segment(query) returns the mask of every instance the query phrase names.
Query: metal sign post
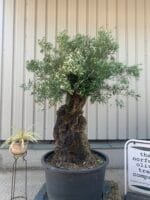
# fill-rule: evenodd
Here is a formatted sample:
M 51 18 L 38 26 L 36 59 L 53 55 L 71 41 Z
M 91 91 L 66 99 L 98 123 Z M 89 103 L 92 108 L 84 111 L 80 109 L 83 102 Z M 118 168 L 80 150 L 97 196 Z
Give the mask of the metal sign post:
M 136 140 L 130 140 L 126 142 L 125 147 L 124 153 L 125 163 L 125 170 L 124 168 L 125 176 L 125 196 L 127 200 L 133 199 L 139 200 L 150 199 L 150 141 Z

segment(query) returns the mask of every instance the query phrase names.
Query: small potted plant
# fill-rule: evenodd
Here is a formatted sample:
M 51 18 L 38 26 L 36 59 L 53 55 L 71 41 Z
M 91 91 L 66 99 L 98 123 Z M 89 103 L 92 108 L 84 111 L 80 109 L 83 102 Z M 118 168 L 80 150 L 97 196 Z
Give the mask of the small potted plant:
M 27 62 L 27 69 L 34 73 L 34 80 L 29 80 L 28 84 L 24 85 L 24 89 L 30 89 L 37 102 L 44 104 L 46 99 L 48 101 L 50 106 L 55 105 L 59 102 L 64 102 L 64 98 L 66 103 L 58 109 L 56 122 L 53 133 L 56 147 L 55 147 L 54 151 L 48 153 L 43 157 L 42 161 L 46 174 L 46 182 L 48 197 L 49 199 L 58 200 L 92 200 L 90 199 L 98 200 L 101 198 L 103 190 L 105 170 L 108 160 L 107 156 L 99 152 L 91 151 L 86 132 L 86 120 L 83 114 L 83 109 L 89 97 L 92 103 L 97 102 L 105 104 L 113 96 L 117 97 L 116 101 L 118 105 L 122 106 L 122 101 L 119 97 L 129 95 L 137 99 L 139 97 L 134 90 L 130 89 L 130 80 L 139 77 L 139 70 L 138 66 L 128 66 L 116 60 L 115 55 L 118 49 L 118 45 L 112 36 L 110 32 L 100 29 L 95 37 L 91 37 L 86 35 L 77 34 L 72 38 L 65 32 L 60 33 L 57 38 L 57 43 L 56 48 L 44 39 L 39 42 L 43 56 L 43 60 L 34 59 Z
M 2 145 L 3 146 L 4 146 L 8 145 L 9 147 L 9 151 L 15 156 L 21 156 L 26 153 L 28 144 L 28 142 L 37 142 L 37 138 L 34 133 L 33 133 L 29 131 L 25 131 L 21 130 L 19 131 L 18 131 L 13 135 L 8 138 Z

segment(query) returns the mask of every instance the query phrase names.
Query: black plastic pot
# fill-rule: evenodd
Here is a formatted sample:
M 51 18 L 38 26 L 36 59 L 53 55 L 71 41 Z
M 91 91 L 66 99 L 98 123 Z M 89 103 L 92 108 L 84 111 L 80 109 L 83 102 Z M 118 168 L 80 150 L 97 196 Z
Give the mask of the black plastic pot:
M 72 170 L 62 169 L 51 166 L 50 164 L 46 162 L 47 157 L 51 154 L 54 152 L 50 152 L 43 156 L 42 161 L 43 166 L 45 170 L 47 192 L 49 200 L 100 200 L 102 197 L 103 190 L 104 184 L 105 170 L 108 163 L 108 157 L 101 153 L 96 151 L 92 151 L 96 154 L 104 159 L 105 161 L 103 164 L 98 167 L 92 168 L 93 169 Z

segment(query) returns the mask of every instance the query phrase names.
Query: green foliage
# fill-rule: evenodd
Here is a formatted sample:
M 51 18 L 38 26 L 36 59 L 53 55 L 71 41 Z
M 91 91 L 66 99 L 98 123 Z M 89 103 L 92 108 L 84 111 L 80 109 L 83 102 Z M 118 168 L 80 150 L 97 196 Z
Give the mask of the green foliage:
M 34 133 L 33 133 L 29 131 L 25 131 L 22 130 L 18 131 L 13 135 L 8 138 L 2 145 L 1 147 L 3 147 L 7 145 L 11 145 L 13 143 L 17 143 L 15 142 L 19 143 L 30 142 L 28 141 L 33 142 L 37 142 L 37 138 Z
M 92 37 L 79 34 L 72 38 L 68 36 L 65 31 L 59 34 L 57 38 L 57 48 L 54 48 L 52 44 L 47 42 L 45 39 L 40 40 L 39 43 L 43 56 L 43 60 L 32 60 L 27 63 L 27 69 L 34 73 L 34 80 L 29 80 L 28 84 L 24 85 L 24 89 L 30 89 L 35 96 L 37 102 L 43 102 L 47 99 L 50 105 L 53 105 L 61 101 L 64 95 L 68 94 L 72 95 L 75 93 L 85 97 L 90 97 L 91 102 L 99 101 L 98 102 L 106 103 L 111 96 L 116 95 L 130 95 L 137 98 L 138 96 L 135 92 L 130 89 L 129 85 L 131 78 L 139 78 L 139 68 L 135 65 L 130 67 L 120 62 L 116 61 L 115 54 L 118 50 L 118 45 L 112 36 L 110 32 L 100 29 L 96 37 Z

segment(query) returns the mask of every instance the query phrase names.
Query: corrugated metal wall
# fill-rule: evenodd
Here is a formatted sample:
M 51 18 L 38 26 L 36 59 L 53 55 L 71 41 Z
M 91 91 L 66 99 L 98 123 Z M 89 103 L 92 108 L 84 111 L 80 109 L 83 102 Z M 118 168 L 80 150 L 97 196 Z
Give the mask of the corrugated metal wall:
M 40 58 L 40 52 L 37 44 L 37 40 L 45 36 L 55 44 L 55 38 L 58 32 L 67 29 L 69 34 L 73 35 L 78 32 L 86 34 L 95 35 L 98 27 L 103 26 L 113 31 L 114 37 L 119 41 L 119 53 L 116 55 L 119 60 L 129 64 L 140 63 L 143 70 L 139 82 L 134 81 L 132 84 L 133 88 L 136 88 L 141 95 L 141 97 L 138 103 L 134 100 L 130 98 L 125 99 L 126 108 L 119 110 L 116 106 L 100 105 L 96 104 L 92 105 L 88 102 L 85 108 L 85 114 L 88 120 L 88 134 L 90 139 L 116 139 L 139 138 L 150 138 L 150 0 L 0 0 L 0 139 L 6 139 L 11 133 L 11 127 L 28 129 L 33 128 L 39 135 L 41 139 L 52 139 L 52 131 L 56 115 L 56 108 L 47 109 L 49 105 L 45 104 L 46 110 L 42 111 L 39 106 L 34 103 L 33 98 L 28 92 L 25 94 L 19 86 L 31 76 L 25 69 L 26 61 L 32 58 Z

